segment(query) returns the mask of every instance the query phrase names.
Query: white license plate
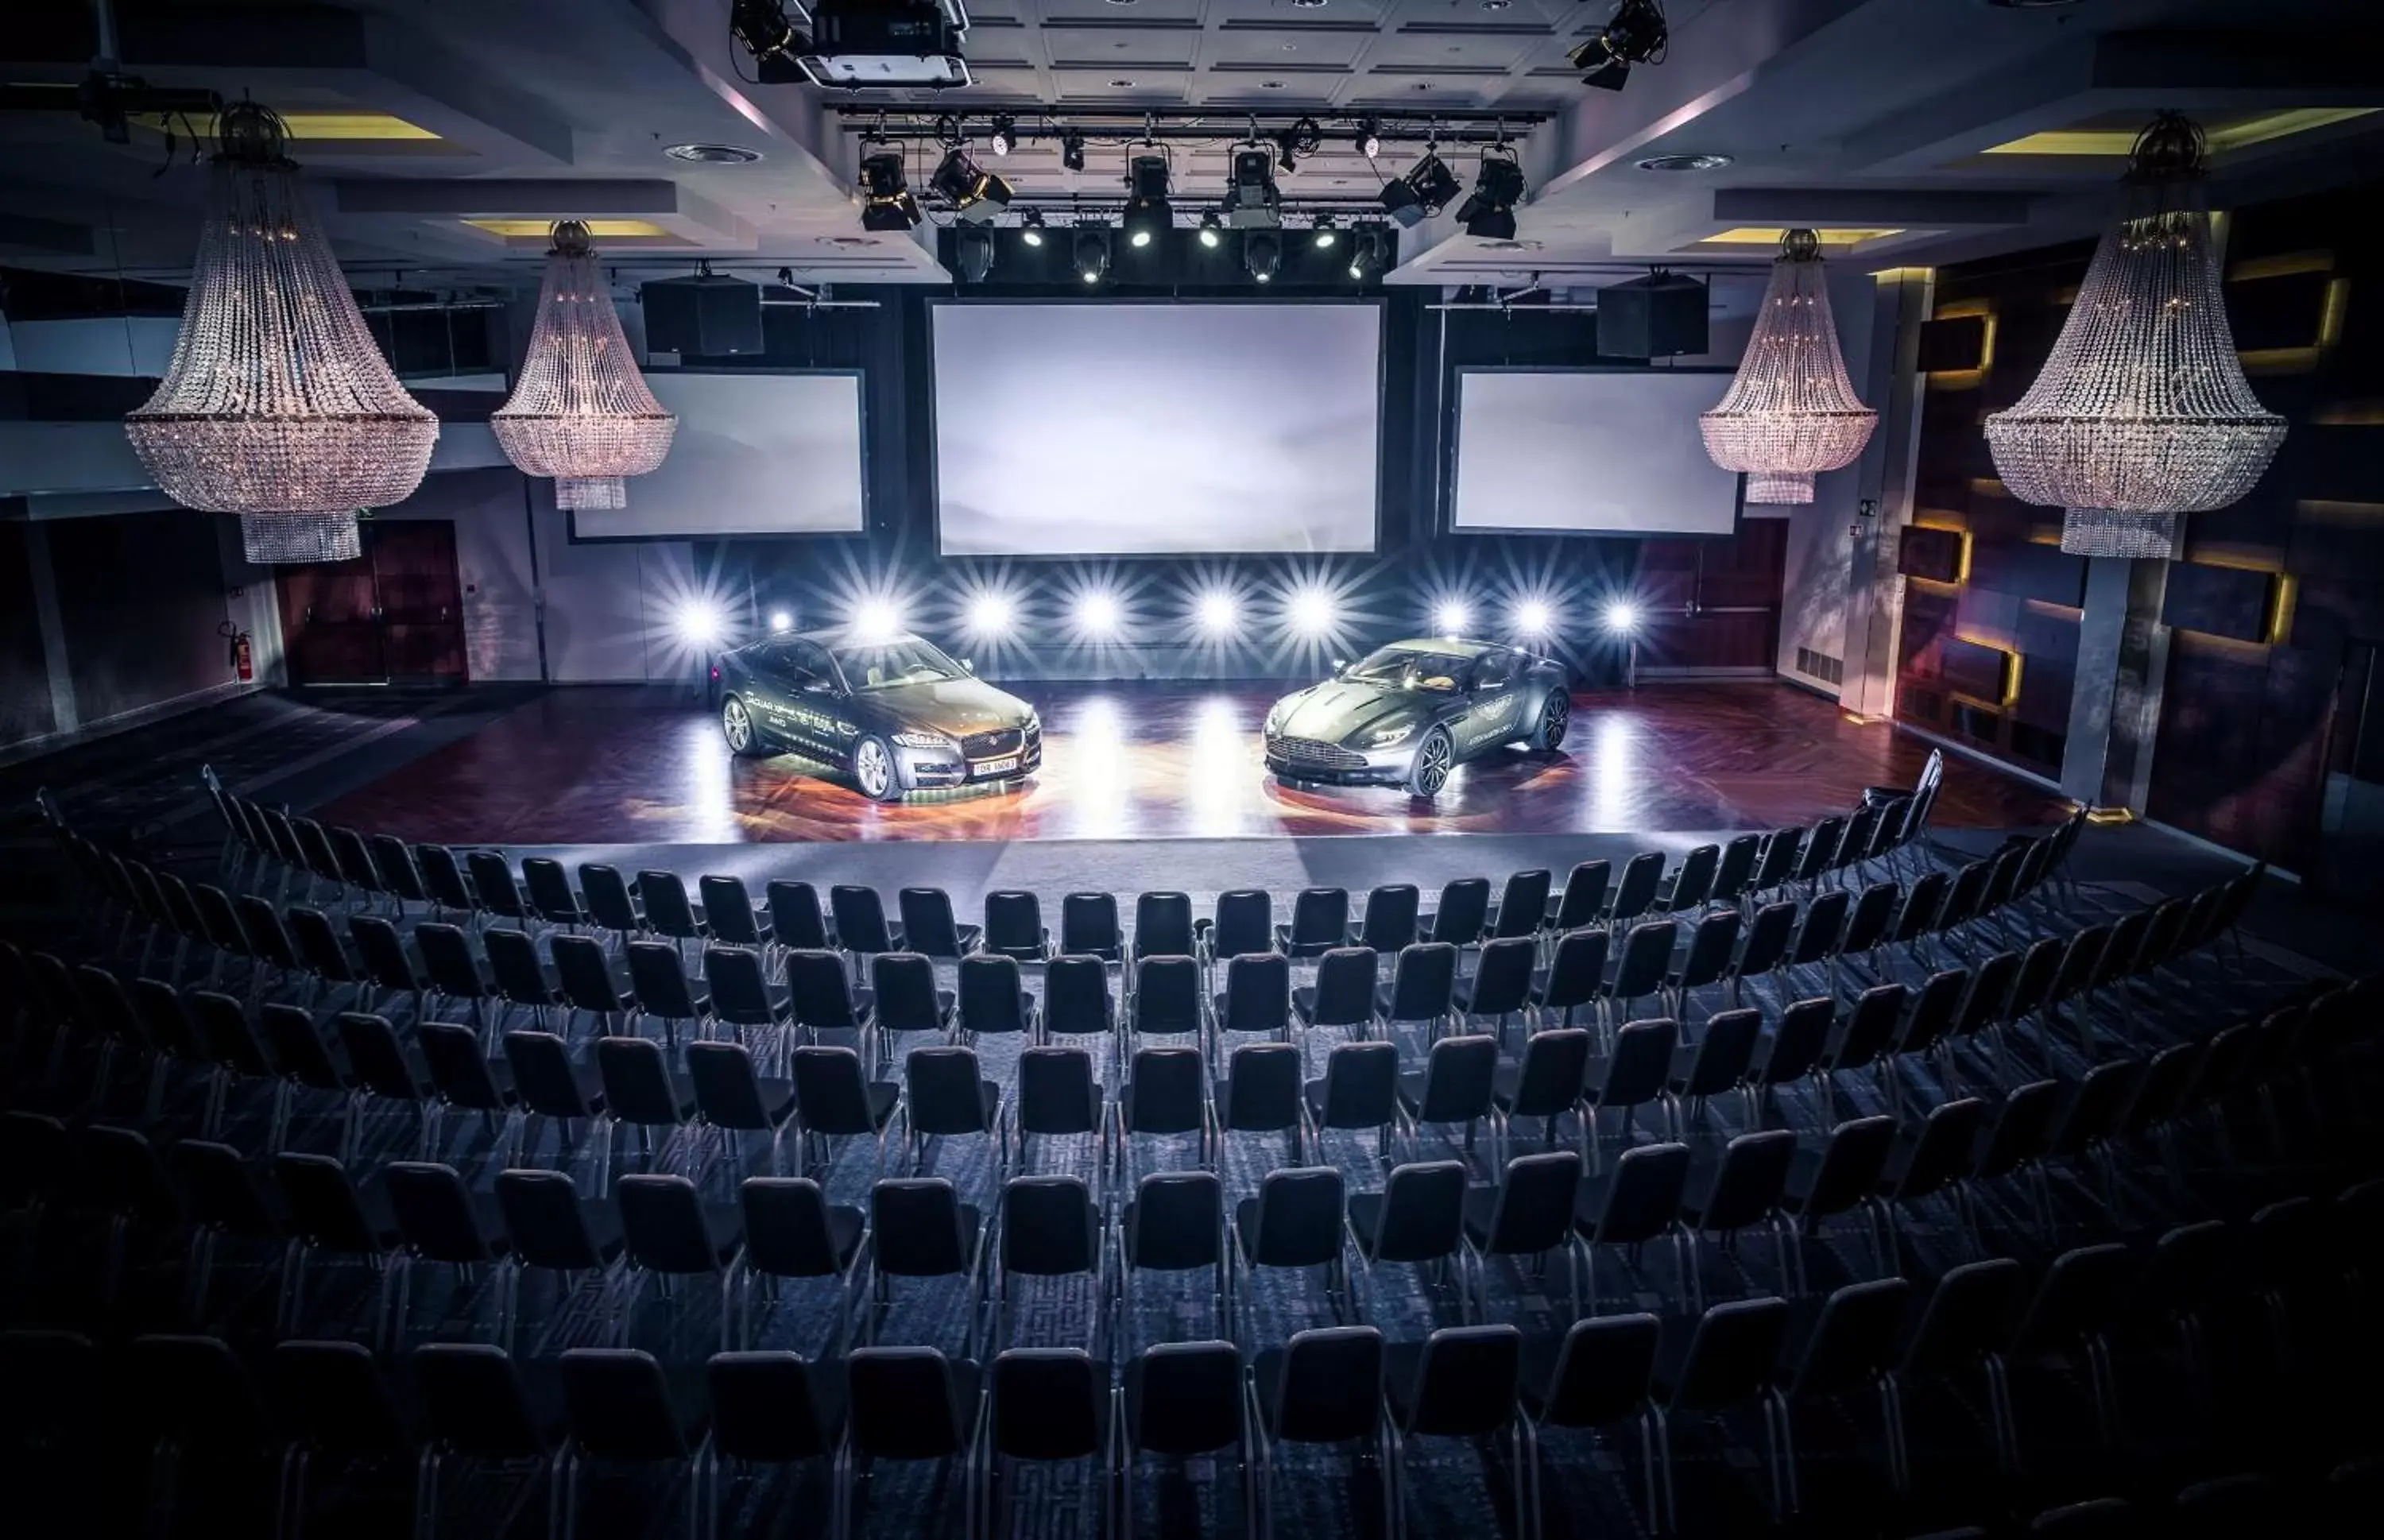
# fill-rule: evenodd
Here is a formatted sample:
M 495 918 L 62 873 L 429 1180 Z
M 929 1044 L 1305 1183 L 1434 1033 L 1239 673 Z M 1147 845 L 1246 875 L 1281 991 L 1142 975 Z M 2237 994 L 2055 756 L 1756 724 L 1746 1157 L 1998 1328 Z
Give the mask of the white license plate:
M 972 773 L 980 776 L 997 774 L 1016 770 L 1020 763 L 1020 757 L 1013 755 L 996 759 L 975 762 L 972 764 Z

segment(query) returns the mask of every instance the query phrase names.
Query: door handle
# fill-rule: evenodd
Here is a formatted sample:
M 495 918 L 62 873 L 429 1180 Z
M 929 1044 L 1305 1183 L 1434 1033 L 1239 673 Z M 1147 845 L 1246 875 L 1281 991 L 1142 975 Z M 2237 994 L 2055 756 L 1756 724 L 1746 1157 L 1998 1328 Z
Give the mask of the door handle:
M 310 604 L 304 608 L 302 619 L 307 623 L 312 623 L 315 617 L 315 607 Z

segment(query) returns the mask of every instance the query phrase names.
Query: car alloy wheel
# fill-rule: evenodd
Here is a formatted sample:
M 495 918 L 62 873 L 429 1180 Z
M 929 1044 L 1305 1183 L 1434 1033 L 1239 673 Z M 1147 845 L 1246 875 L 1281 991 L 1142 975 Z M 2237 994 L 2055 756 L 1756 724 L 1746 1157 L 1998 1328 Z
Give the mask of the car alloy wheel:
M 1546 751 L 1554 751 L 1561 746 L 1569 728 L 1570 707 L 1568 697 L 1562 690 L 1551 692 L 1544 705 L 1538 747 Z
M 724 735 L 733 753 L 742 755 L 752 753 L 756 745 L 754 727 L 748 709 L 740 700 L 732 696 L 723 703 L 721 717 Z
M 874 800 L 883 801 L 890 798 L 895 787 L 894 768 L 890 753 L 884 743 L 875 737 L 863 739 L 856 748 L 854 754 L 854 773 L 857 783 L 864 794 Z
M 1410 790 L 1418 795 L 1428 798 L 1435 796 L 1446 784 L 1453 761 L 1453 746 L 1445 730 L 1434 729 L 1420 746 L 1410 777 Z

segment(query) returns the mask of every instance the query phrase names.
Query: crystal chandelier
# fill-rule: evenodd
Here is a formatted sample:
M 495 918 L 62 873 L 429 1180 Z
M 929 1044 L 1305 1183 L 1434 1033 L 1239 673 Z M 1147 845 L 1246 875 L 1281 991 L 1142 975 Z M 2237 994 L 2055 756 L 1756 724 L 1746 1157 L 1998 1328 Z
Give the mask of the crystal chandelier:
M 244 514 L 240 516 L 246 560 L 253 565 L 330 563 L 355 559 L 362 554 L 361 532 L 355 512 L 330 514 Z
M 658 467 L 672 443 L 677 418 L 660 406 L 632 359 L 607 285 L 601 279 L 585 223 L 569 219 L 554 225 L 535 326 L 515 389 L 490 420 L 499 442 L 513 464 L 525 474 L 556 478 L 555 501 L 561 508 L 616 508 L 627 501 L 623 479 Z
M 2000 477 L 2010 492 L 2028 503 L 2064 507 L 2063 551 L 2092 556 L 2171 557 L 2175 551 L 2177 515 L 2222 507 L 2243 497 L 2261 477 L 2285 435 L 2284 420 L 2262 408 L 2244 378 L 2226 318 L 2201 186 L 2206 159 L 2202 130 L 2179 115 L 2163 113 L 2139 137 L 2131 154 L 2123 209 L 2099 242 L 2079 295 L 2043 371 L 2018 404 L 1986 417 L 1985 434 Z
M 1700 426 L 1709 455 L 1720 467 L 1749 474 L 1746 501 L 1752 503 L 1810 503 L 1816 473 L 1844 467 L 1860 455 L 1876 425 L 1877 413 L 1862 404 L 1851 386 L 1839 345 L 1816 231 L 1792 229 L 1782 239 L 1753 333 L 1733 382 L 1718 406 L 1701 415 Z
M 131 445 L 160 488 L 176 502 L 194 509 L 248 515 L 353 516 L 358 509 L 401 502 L 419 486 L 438 434 L 438 420 L 399 385 L 369 333 L 326 238 L 297 188 L 297 167 L 285 155 L 286 128 L 271 110 L 244 101 L 219 115 L 207 208 L 176 350 L 156 392 L 125 420 Z

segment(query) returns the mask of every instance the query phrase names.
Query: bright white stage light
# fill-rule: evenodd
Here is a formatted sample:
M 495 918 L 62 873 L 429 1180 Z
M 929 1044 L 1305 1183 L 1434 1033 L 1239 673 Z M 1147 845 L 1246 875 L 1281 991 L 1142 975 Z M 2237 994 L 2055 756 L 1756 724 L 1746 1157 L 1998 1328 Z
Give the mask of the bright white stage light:
M 1514 620 L 1517 630 L 1525 635 L 1533 636 L 1544 636 L 1552 629 L 1554 619 L 1552 609 L 1546 602 L 1537 599 L 1528 599 L 1520 602 L 1515 608 Z
M 1308 637 L 1322 637 L 1334 629 L 1337 617 L 1334 596 L 1326 590 L 1310 587 L 1296 590 L 1287 607 L 1287 617 L 1292 627 L 1298 634 Z
M 1639 623 L 1639 615 L 1635 605 L 1626 601 L 1617 601 L 1607 604 L 1602 618 L 1604 628 L 1610 633 L 1623 635 L 1633 632 Z
M 1434 625 L 1439 634 L 1448 637 L 1461 636 L 1471 625 L 1471 614 L 1470 606 L 1462 601 L 1449 600 L 1438 603 L 1434 612 Z
M 1004 592 L 989 590 L 976 594 L 968 602 L 964 625 L 970 634 L 980 639 L 994 640 L 1008 636 L 1013 626 L 1015 608 L 1012 598 Z
M 674 617 L 674 627 L 680 639 L 690 647 L 702 648 L 716 644 L 722 638 L 722 616 L 716 606 L 705 600 L 689 600 L 680 604 Z
M 1122 626 L 1122 608 L 1115 594 L 1095 590 L 1083 594 L 1076 600 L 1074 616 L 1077 629 L 1092 640 L 1107 640 L 1116 636 Z
M 791 630 L 793 624 L 793 615 L 786 610 L 776 610 L 770 613 L 768 620 L 769 629 L 775 633 L 780 633 Z
M 1222 638 L 1235 631 L 1239 620 L 1239 604 L 1233 593 L 1223 590 L 1211 590 L 1198 595 L 1195 607 L 1195 618 L 1199 630 L 1212 638 Z
M 904 618 L 900 609 L 892 601 L 881 598 L 866 600 L 856 605 L 851 615 L 851 628 L 856 639 L 865 643 L 885 642 L 905 630 Z

